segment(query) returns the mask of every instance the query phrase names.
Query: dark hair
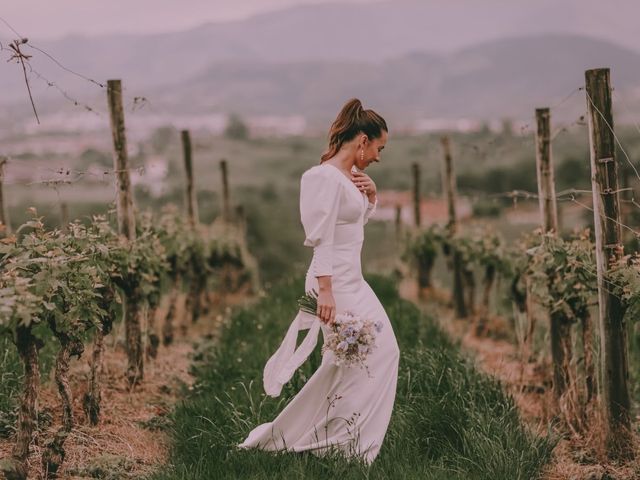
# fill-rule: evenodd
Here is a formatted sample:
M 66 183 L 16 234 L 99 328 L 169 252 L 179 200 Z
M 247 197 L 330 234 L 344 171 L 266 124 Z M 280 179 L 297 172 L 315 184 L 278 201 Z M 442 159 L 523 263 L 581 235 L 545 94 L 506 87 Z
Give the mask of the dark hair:
M 355 138 L 357 134 L 361 132 L 367 135 L 371 139 L 380 137 L 383 130 L 388 132 L 387 124 L 383 118 L 373 110 L 364 110 L 361 102 L 358 98 L 353 98 L 345 103 L 331 127 L 329 133 L 329 147 L 321 157 L 321 163 L 326 160 L 332 157 L 339 151 L 343 144 Z

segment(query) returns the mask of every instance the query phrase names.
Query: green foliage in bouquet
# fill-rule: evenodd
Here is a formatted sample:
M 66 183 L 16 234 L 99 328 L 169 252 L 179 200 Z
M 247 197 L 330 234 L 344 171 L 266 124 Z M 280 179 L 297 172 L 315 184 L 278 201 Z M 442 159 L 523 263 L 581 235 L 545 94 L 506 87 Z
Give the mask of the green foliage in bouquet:
M 312 289 L 299 298 L 297 302 L 299 309 L 303 311 L 311 314 L 316 316 L 317 308 L 317 296 L 318 294 L 315 289 Z

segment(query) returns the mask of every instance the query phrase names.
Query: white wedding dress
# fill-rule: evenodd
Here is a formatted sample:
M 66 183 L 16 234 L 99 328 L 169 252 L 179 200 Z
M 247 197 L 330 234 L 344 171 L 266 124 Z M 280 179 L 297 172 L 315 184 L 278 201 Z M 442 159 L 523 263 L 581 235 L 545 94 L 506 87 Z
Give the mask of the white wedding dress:
M 364 227 L 377 205 L 369 202 L 367 196 L 335 166 L 327 163 L 313 166 L 302 174 L 300 188 L 300 214 L 306 237 L 303 244 L 314 248 L 314 255 L 306 275 L 305 291 L 319 290 L 316 276 L 332 275 L 332 288 L 337 313 L 350 310 L 359 315 L 383 322 L 383 327 L 376 337 L 376 349 L 366 358 L 370 377 L 364 368 L 333 365 L 333 352 L 326 351 L 319 367 L 296 395 L 273 421 L 255 427 L 238 447 L 269 450 L 306 451 L 320 455 L 336 447 L 351 457 L 359 457 L 370 464 L 379 453 L 389 422 L 396 394 L 399 350 L 393 330 L 385 310 L 369 285 L 363 278 L 361 268 L 361 249 L 364 237 Z M 313 350 L 320 330 L 325 338 L 330 329 L 315 316 L 299 310 L 279 348 L 267 363 L 264 370 L 264 389 L 271 396 L 278 396 L 283 386 Z M 303 341 L 296 349 L 298 330 L 310 329 Z

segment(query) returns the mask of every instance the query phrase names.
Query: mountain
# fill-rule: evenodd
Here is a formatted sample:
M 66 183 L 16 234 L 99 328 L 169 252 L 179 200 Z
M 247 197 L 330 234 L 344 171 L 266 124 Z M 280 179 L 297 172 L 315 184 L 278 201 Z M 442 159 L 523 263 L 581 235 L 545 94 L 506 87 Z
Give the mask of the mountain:
M 374 3 L 332 3 L 294 7 L 255 16 L 245 20 L 222 23 L 208 23 L 186 31 L 148 35 L 69 36 L 53 41 L 30 40 L 67 68 L 103 83 L 110 78 L 122 78 L 127 97 L 142 96 L 169 112 L 225 112 L 233 110 L 243 114 L 300 114 L 325 120 L 335 113 L 335 106 L 349 96 L 362 96 L 399 119 L 469 116 L 487 118 L 527 115 L 533 105 L 544 105 L 560 99 L 583 83 L 583 70 L 595 66 L 611 66 L 614 86 L 635 96 L 639 85 L 637 30 L 636 20 L 640 11 L 637 0 L 611 0 L 607 3 L 576 0 L 521 2 L 510 0 L 393 0 Z M 25 46 L 25 53 L 33 54 L 29 76 L 36 104 L 43 111 L 59 109 L 71 99 L 94 106 L 104 104 L 105 90 L 63 69 L 50 58 Z M 0 62 L 0 103 L 11 118 L 31 115 L 22 70 L 19 64 Z M 576 108 L 566 116 L 580 113 Z
M 555 104 L 584 84 L 584 71 L 589 68 L 608 67 L 612 68 L 612 82 L 618 92 L 637 92 L 640 85 L 640 54 L 603 41 L 579 36 L 545 35 L 505 39 L 488 42 L 448 55 L 414 53 L 375 64 L 363 62 L 339 61 L 296 62 L 275 64 L 266 62 L 220 62 L 188 81 L 155 90 L 154 97 L 166 99 L 165 108 L 192 112 L 221 111 L 236 111 L 246 115 L 297 114 L 310 118 L 329 120 L 343 100 L 356 95 L 397 121 L 407 121 L 422 118 L 529 118 L 535 107 Z M 559 113 L 568 119 L 580 115 L 584 109 L 584 100 L 580 97 L 567 102 Z
M 583 35 L 602 39 L 640 51 L 637 39 L 637 21 L 640 11 L 637 0 L 611 0 L 607 2 L 576 0 L 538 0 L 534 2 L 516 2 L 509 0 L 392 0 L 374 3 L 330 3 L 293 7 L 262 14 L 240 21 L 206 24 L 185 31 L 147 35 L 130 34 L 91 36 L 75 35 L 49 41 L 31 37 L 32 42 L 49 53 L 70 69 L 101 81 L 111 78 L 122 78 L 130 87 L 140 88 L 182 81 L 219 62 L 267 63 L 356 61 L 366 63 L 376 63 L 416 52 L 449 54 L 478 44 L 510 37 L 549 34 Z M 91 86 L 64 71 L 39 51 L 24 49 L 35 56 L 30 63 L 40 74 L 73 92 L 83 93 L 91 90 Z M 4 63 L 0 79 L 0 100 L 5 102 L 13 98 L 23 83 L 20 67 Z M 47 90 L 45 82 L 36 80 L 36 89 Z M 4 45 L 9 40 L 2 29 L 0 39 Z

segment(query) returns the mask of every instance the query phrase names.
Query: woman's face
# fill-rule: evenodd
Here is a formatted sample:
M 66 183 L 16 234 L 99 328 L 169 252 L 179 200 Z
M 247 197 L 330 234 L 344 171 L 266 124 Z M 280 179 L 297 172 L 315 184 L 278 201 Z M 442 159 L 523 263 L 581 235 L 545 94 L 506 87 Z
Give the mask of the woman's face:
M 358 169 L 363 170 L 373 162 L 379 162 L 381 152 L 387 143 L 388 133 L 382 129 L 381 136 L 377 138 L 369 139 L 365 134 L 360 137 L 360 144 L 362 148 L 358 148 L 356 154 L 356 159 L 355 164 Z M 362 150 L 364 150 L 364 154 L 362 154 Z

